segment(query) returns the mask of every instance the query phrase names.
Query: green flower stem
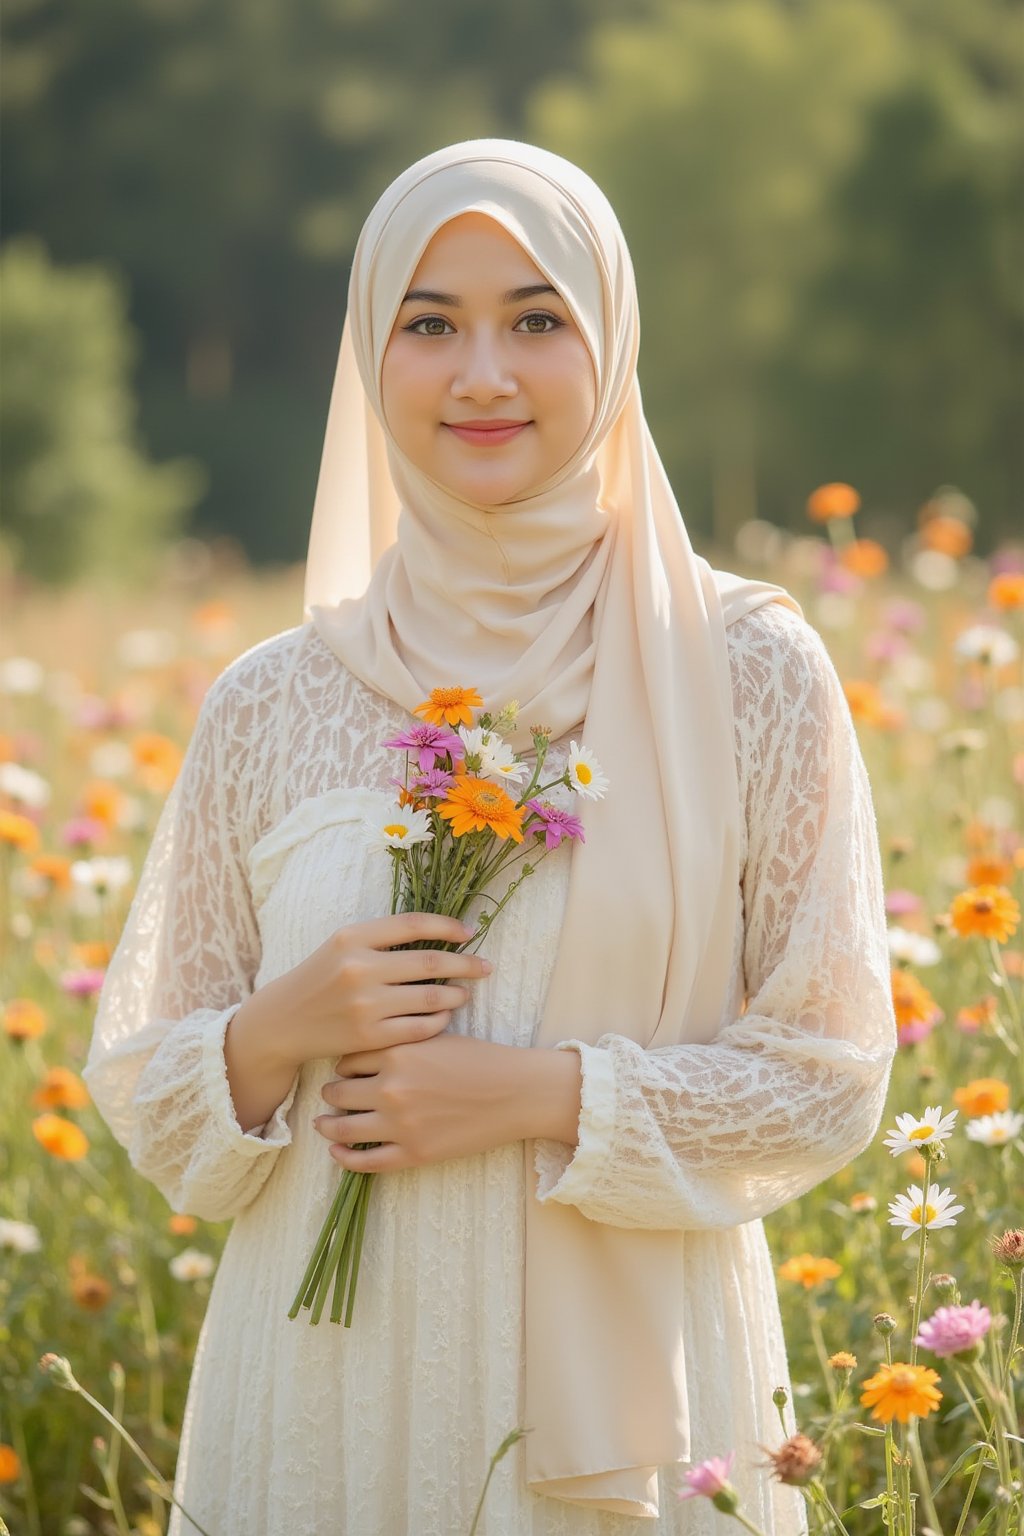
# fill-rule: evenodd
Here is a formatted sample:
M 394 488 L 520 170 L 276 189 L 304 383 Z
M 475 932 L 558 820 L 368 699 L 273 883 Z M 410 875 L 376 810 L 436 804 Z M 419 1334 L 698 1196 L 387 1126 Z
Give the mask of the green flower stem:
M 831 1501 L 823 1484 L 817 1479 L 812 1479 L 808 1486 L 813 1497 L 824 1511 L 830 1522 L 840 1536 L 851 1536 L 841 1517 Z
M 730 1511 L 733 1518 L 746 1530 L 754 1536 L 764 1536 L 762 1529 L 756 1525 L 739 1509 Z
M 919 1441 L 917 1416 L 912 1415 L 907 1426 L 907 1437 L 914 1475 L 922 1505 L 929 1525 L 936 1536 L 944 1536 L 944 1532 L 936 1511 L 927 1471 Z
M 931 1161 L 926 1148 L 925 1153 L 925 1171 L 923 1177 L 918 1259 L 910 1336 L 910 1365 L 916 1365 L 917 1360 L 918 1346 L 915 1341 L 918 1335 L 923 1301 L 925 1263 L 927 1243 L 927 1206 L 931 1175 Z
M 828 1364 L 828 1355 L 821 1328 L 820 1309 L 814 1297 L 810 1296 L 808 1300 L 811 1333 L 826 1385 L 831 1410 L 834 1414 L 837 1404 L 834 1373 Z
M 1010 1434 L 1018 1433 L 1018 1429 L 1008 1397 L 987 1375 L 979 1363 L 974 1361 L 972 1368 L 991 1407 L 993 1414 L 993 1447 L 996 1454 L 1001 1483 L 1008 1488 L 1012 1479 L 1009 1450 L 1004 1421 L 1004 1415 L 1008 1420 Z
M 304 1303 L 307 1290 L 319 1275 L 321 1258 L 329 1242 L 344 1202 L 348 1179 L 353 1173 L 348 1169 L 338 1188 L 327 1216 L 321 1228 L 314 1251 L 309 1261 L 297 1294 L 288 1314 L 289 1318 L 295 1318 Z
M 1015 1056 L 1022 1052 L 1020 1043 L 1024 1036 L 1024 1020 L 1022 1020 L 1021 1006 L 1006 970 L 999 943 L 990 937 L 988 944 L 994 965 L 1001 981 L 1001 990 L 1007 1001 L 1017 1039 L 1006 1041 Z
M 502 1442 L 491 1459 L 486 1477 L 476 1509 L 469 1536 L 475 1536 L 486 1495 L 492 1475 L 497 1465 L 511 1447 L 529 1431 L 517 1427 Z
M 984 1438 L 988 1439 L 991 1434 L 991 1428 L 986 1428 L 985 1422 L 976 1400 L 969 1388 L 956 1364 L 951 1362 L 953 1373 L 963 1395 L 971 1409 Z M 992 1412 L 996 1412 L 994 1403 Z
M 1010 1387 L 1011 1365 L 1019 1337 L 1024 1306 L 1024 1269 L 1016 1268 L 1013 1272 L 1013 1279 L 1015 1294 L 1014 1315 L 1002 1371 L 1002 1385 L 1005 1393 L 1009 1394 Z
M 342 1259 L 352 1213 L 358 1196 L 358 1174 L 346 1183 L 344 1200 L 339 1211 L 336 1228 L 325 1257 L 313 1300 L 310 1321 L 314 1325 L 319 1322 L 326 1299 L 327 1289 Z M 310 1306 L 308 1295 L 304 1304 Z

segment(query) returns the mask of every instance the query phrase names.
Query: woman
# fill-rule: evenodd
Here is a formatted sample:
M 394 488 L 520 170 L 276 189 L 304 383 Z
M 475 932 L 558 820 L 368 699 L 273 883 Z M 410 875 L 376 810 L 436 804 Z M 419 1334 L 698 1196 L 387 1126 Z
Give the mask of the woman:
M 530 1428 L 492 1480 L 482 1529 L 522 1536 L 612 1536 L 634 1530 L 711 1533 L 712 1506 L 677 1498 L 685 1464 L 733 1449 L 746 1512 L 776 1536 L 805 1529 L 797 1494 L 768 1482 L 757 1446 L 779 1439 L 772 1390 L 788 1380 L 773 1274 L 760 1218 L 846 1164 L 871 1138 L 880 1119 L 895 1038 L 876 833 L 867 779 L 841 688 L 821 642 L 783 588 L 715 571 L 694 555 L 643 415 L 636 374 L 639 328 L 630 256 L 613 210 L 588 176 L 558 156 L 511 140 L 454 144 L 415 163 L 384 192 L 359 235 L 306 564 L 307 623 L 254 647 L 212 686 L 157 832 L 102 999 L 85 1079 L 114 1132 L 175 1209 L 233 1222 L 196 1352 L 177 1473 L 177 1498 L 211 1531 L 396 1536 L 467 1532 L 491 1454 L 512 1427 Z M 414 934 L 438 945 L 465 937 L 450 918 L 390 918 L 388 860 L 364 848 L 358 827 L 391 797 L 396 756 L 382 746 L 435 686 L 475 686 L 493 709 L 518 699 L 520 748 L 535 723 L 591 749 L 610 780 L 607 795 L 579 806 L 587 841 L 547 858 L 486 938 L 490 970 L 469 955 L 391 951 Z M 341 1167 L 377 1170 L 352 1329 L 286 1318 Z

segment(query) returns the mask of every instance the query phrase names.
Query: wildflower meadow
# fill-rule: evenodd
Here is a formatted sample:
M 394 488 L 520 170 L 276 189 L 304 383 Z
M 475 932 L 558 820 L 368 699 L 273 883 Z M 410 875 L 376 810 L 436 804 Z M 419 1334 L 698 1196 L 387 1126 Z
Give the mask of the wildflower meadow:
M 871 779 L 882 853 L 899 1042 L 886 1112 L 874 1140 L 850 1166 L 767 1219 L 790 1357 L 793 1390 L 775 1392 L 776 1436 L 763 1446 L 719 1446 L 708 1462 L 678 1468 L 678 1498 L 712 1502 L 723 1530 L 755 1530 L 729 1478 L 741 1464 L 802 1488 L 811 1531 L 850 1536 L 1020 1536 L 1024 1529 L 1024 929 L 1024 544 L 975 553 L 976 510 L 963 494 L 944 487 L 919 509 L 897 549 L 858 535 L 859 494 L 837 482 L 809 495 L 803 532 L 748 522 L 718 564 L 787 585 L 825 639 L 844 687 Z M 148 593 L 39 592 L 6 575 L 8 622 L 0 668 L 0 945 L 0 1110 L 5 1131 L 0 1169 L 0 1529 L 28 1536 L 156 1536 L 164 1531 L 191 1359 L 227 1228 L 172 1211 L 109 1134 L 81 1080 L 97 997 L 163 802 L 174 781 L 206 687 L 246 647 L 301 620 L 301 572 L 227 570 L 191 542 L 169 554 L 165 583 Z M 530 1426 L 509 1426 L 509 1439 L 478 1472 L 482 1503 L 466 1520 L 486 1529 L 486 1487 L 503 1452 Z

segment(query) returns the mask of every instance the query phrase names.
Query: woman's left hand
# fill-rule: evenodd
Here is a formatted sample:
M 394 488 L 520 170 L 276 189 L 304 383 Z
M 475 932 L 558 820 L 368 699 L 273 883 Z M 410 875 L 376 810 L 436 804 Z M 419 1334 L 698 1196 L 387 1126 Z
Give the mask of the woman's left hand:
M 324 1085 L 322 1096 L 332 1111 L 315 1118 L 313 1127 L 331 1143 L 330 1152 L 341 1167 L 368 1172 L 403 1169 L 466 1156 L 529 1137 L 555 1137 L 575 1146 L 580 1107 L 580 1061 L 576 1052 L 515 1047 L 446 1032 L 429 1039 L 340 1057 L 335 1068 L 339 1075 Z M 355 1144 L 378 1141 L 382 1145 L 357 1152 Z

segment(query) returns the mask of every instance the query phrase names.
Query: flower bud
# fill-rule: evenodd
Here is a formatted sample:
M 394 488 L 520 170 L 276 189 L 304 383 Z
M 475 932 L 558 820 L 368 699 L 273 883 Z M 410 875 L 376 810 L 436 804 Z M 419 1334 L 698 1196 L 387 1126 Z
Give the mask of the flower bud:
M 828 1358 L 828 1364 L 837 1373 L 848 1373 L 857 1367 L 857 1357 L 848 1351 L 838 1351 Z
M 876 1331 L 883 1337 L 888 1337 L 894 1332 L 897 1326 L 896 1319 L 890 1314 L 882 1312 L 876 1315 L 873 1320 L 873 1324 Z
M 733 1514 L 739 1507 L 740 1502 L 738 1492 L 728 1483 L 710 1499 L 715 1508 L 726 1514 Z
M 1019 1228 L 1005 1230 L 1001 1237 L 993 1241 L 993 1248 L 995 1256 L 999 1262 L 1011 1269 L 1019 1268 L 1024 1266 L 1024 1229 Z
M 767 1451 L 773 1475 L 782 1483 L 792 1486 L 802 1486 L 811 1480 L 822 1460 L 822 1452 L 808 1436 L 802 1433 L 795 1433 L 775 1452 Z
M 932 1284 L 939 1299 L 945 1304 L 951 1303 L 955 1305 L 960 1305 L 960 1294 L 956 1279 L 952 1274 L 943 1273 L 932 1276 Z
M 773 1404 L 779 1409 L 783 1408 L 788 1404 L 789 1396 L 787 1389 L 783 1386 L 779 1386 L 774 1389 L 772 1396 Z
M 39 1362 L 40 1370 L 51 1376 L 58 1385 L 67 1390 L 77 1390 L 78 1384 L 74 1377 L 68 1360 L 52 1352 L 48 1352 L 42 1356 Z

